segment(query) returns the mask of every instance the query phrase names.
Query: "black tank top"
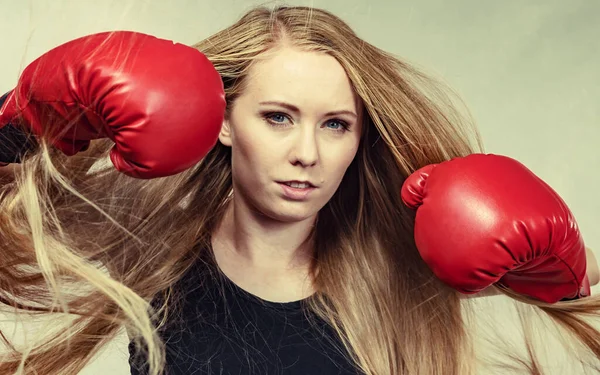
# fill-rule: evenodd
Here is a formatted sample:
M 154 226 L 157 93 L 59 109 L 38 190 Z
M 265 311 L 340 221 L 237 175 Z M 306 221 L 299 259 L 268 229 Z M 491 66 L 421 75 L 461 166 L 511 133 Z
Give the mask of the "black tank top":
M 357 375 L 361 373 L 351 362 L 340 340 L 328 324 L 303 309 L 303 301 L 280 303 L 266 301 L 240 288 L 222 273 L 211 259 L 203 259 L 196 263 L 177 285 L 183 294 L 181 314 L 175 314 L 160 332 L 166 346 L 166 375 L 307 375 L 312 374 L 335 375 Z M 133 343 L 129 343 L 131 375 L 147 374 L 147 368 L 141 357 L 133 358 Z

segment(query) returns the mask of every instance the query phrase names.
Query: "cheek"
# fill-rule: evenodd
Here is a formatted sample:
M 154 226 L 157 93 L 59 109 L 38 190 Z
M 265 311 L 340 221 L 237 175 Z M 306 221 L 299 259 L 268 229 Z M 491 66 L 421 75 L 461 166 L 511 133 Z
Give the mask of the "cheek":
M 255 158 L 259 149 L 256 144 L 259 139 L 260 141 L 260 134 L 255 134 L 254 138 L 250 129 L 255 128 L 254 124 L 246 122 L 237 121 L 233 130 L 232 145 L 232 152 L 235 158 L 244 163 L 253 161 L 251 160 Z
M 334 183 L 336 188 L 341 181 L 346 171 L 355 157 L 358 147 L 356 144 L 352 143 L 333 148 L 329 147 L 327 154 L 327 165 L 329 169 L 328 173 L 335 178 L 330 182 Z
M 247 175 L 251 178 L 270 164 L 272 163 L 273 157 L 273 142 L 270 138 L 258 124 L 248 124 L 245 128 L 237 130 L 232 142 L 233 165 L 238 175 Z M 248 131 L 251 129 L 255 131 Z

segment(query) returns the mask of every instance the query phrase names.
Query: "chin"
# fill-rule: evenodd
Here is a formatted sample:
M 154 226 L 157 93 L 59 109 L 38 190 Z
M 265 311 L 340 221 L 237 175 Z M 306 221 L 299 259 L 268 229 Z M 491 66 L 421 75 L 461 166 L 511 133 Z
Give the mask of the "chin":
M 270 209 L 263 211 L 268 216 L 274 220 L 288 223 L 304 221 L 315 218 L 319 211 L 319 209 L 305 203 L 297 203 L 287 202 L 277 207 L 270 207 Z

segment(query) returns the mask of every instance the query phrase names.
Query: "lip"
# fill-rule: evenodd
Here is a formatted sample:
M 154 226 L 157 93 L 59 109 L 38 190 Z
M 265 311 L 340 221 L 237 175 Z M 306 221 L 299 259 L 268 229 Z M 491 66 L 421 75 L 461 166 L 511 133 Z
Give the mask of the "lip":
M 312 191 L 316 190 L 316 187 L 309 182 L 305 181 L 287 181 L 283 182 L 277 182 L 282 188 L 285 197 L 289 199 L 299 201 L 307 199 Z M 285 182 L 304 182 L 309 184 L 309 187 L 305 188 L 294 188 L 285 184 Z
M 311 187 L 313 188 L 318 187 L 314 185 L 314 184 L 307 180 L 288 180 L 284 181 L 276 181 L 279 183 L 283 184 L 295 182 L 295 183 L 299 183 L 308 184 L 310 188 Z

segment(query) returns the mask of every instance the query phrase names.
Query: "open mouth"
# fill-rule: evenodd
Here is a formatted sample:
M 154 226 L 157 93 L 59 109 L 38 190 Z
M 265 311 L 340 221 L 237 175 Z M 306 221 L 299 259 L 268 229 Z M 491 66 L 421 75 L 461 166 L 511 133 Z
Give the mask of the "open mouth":
M 282 188 L 284 196 L 288 199 L 296 201 L 302 201 L 308 199 L 312 192 L 316 190 L 316 186 L 307 181 L 287 181 L 283 182 L 277 182 Z
M 284 184 L 290 187 L 298 189 L 314 188 L 315 186 L 310 183 L 311 182 L 292 181 L 288 181 L 286 182 L 282 182 L 282 184 Z

